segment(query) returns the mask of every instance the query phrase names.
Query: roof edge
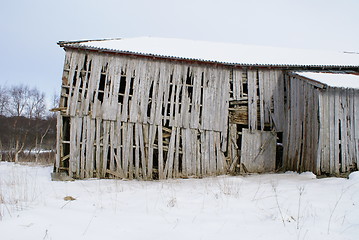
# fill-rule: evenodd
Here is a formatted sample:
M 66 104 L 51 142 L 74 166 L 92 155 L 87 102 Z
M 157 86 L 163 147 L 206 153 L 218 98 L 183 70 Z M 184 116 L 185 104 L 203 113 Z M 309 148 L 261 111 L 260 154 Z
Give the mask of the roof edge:
M 280 64 L 257 64 L 239 63 L 223 62 L 192 58 L 187 58 L 154 54 L 128 51 L 124 51 L 112 49 L 93 47 L 88 46 L 80 45 L 80 43 L 96 41 L 119 40 L 123 38 L 110 38 L 108 39 L 87 40 L 69 41 L 59 41 L 57 44 L 65 49 L 78 49 L 90 51 L 95 52 L 113 54 L 118 54 L 137 57 L 149 58 L 154 59 L 175 61 L 188 62 L 193 62 L 205 64 L 218 65 L 230 67 L 247 68 L 268 68 L 290 70 L 332 70 L 338 71 L 343 70 L 351 70 L 359 73 L 359 66 L 353 65 L 302 65 Z
M 88 42 L 99 41 L 117 40 L 119 40 L 124 39 L 122 38 L 104 38 L 102 39 L 88 39 L 78 40 L 62 41 L 58 41 L 57 44 L 58 45 L 61 47 L 63 47 L 68 44 L 76 44 Z

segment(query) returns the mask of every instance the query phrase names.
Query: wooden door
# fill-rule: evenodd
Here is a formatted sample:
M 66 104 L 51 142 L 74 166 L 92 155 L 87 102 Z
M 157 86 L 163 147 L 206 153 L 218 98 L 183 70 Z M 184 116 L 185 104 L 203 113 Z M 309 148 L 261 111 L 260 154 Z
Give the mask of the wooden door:
M 242 136 L 241 162 L 242 167 L 244 164 L 245 171 L 253 173 L 259 173 L 275 171 L 276 155 L 276 141 L 277 137 L 275 132 L 267 131 L 263 131 L 255 130 L 249 131 L 249 129 L 243 129 Z

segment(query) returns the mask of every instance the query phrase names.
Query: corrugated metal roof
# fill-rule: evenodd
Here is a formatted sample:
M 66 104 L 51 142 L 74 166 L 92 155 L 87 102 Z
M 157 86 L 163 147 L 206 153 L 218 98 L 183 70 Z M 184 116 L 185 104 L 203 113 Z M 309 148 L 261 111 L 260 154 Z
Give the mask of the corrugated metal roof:
M 299 75 L 299 77 L 302 77 L 319 82 L 328 86 L 334 87 L 359 89 L 359 75 L 355 74 L 345 73 L 338 73 L 318 72 L 295 72 L 293 73 Z
M 198 61 L 219 63 L 229 65 L 254 66 L 274 66 L 281 67 L 285 66 L 294 67 L 330 67 L 359 68 L 359 54 L 309 50 L 305 49 L 297 49 L 257 46 L 229 43 L 225 43 L 198 41 L 178 39 L 164 38 L 140 37 L 141 38 L 89 40 L 73 41 L 68 42 L 64 41 L 58 43 L 61 46 L 66 47 L 87 49 L 100 51 L 140 55 L 154 57 L 184 60 Z

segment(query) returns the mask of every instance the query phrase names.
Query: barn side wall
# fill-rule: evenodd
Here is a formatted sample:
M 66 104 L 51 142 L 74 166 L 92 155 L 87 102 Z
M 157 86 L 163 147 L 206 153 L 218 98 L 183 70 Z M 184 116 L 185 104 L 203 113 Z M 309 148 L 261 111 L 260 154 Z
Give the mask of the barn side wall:
M 320 172 L 323 173 L 337 174 L 343 172 L 347 172 L 357 168 L 359 156 L 359 90 L 329 87 L 319 95 L 319 103 L 320 109 L 319 113 L 320 125 L 320 134 L 318 156 L 317 161 L 320 166 Z
M 176 177 L 219 175 L 235 171 L 241 163 L 241 146 L 242 134 L 247 129 L 257 135 L 264 131 L 283 132 L 285 128 L 284 99 L 284 82 L 282 70 L 254 69 L 237 69 L 204 65 L 188 64 L 171 61 L 137 58 L 67 49 L 64 67 L 58 122 L 58 155 L 55 165 L 55 172 L 66 171 L 72 177 L 78 178 L 101 177 L 110 177 L 146 179 L 160 179 Z M 248 149 L 258 156 L 263 153 L 263 145 L 257 149 Z M 263 139 L 264 146 L 267 141 Z
M 284 169 L 302 172 L 305 171 L 311 171 L 317 174 L 337 174 L 344 173 L 357 168 L 359 156 L 359 90 L 328 87 L 323 85 L 319 88 L 317 84 L 302 78 L 291 75 L 286 75 L 286 87 L 287 91 L 286 102 L 287 120 L 286 129 L 284 132 Z
M 285 106 L 286 118 L 286 125 L 283 136 L 283 148 L 284 169 L 302 172 L 305 171 L 311 171 L 315 173 L 320 173 L 321 163 L 317 161 L 319 136 L 319 98 L 321 94 L 321 90 L 309 82 L 289 75 L 285 75 L 286 97 L 286 102 Z

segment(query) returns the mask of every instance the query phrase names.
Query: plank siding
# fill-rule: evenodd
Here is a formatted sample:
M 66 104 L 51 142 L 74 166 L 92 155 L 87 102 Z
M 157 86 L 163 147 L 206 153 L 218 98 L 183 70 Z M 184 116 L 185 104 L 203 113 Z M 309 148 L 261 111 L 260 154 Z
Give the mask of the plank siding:
M 330 88 L 323 89 L 305 80 L 288 75 L 282 70 L 275 69 L 237 68 L 192 63 L 188 64 L 173 61 L 136 58 L 92 52 L 84 52 L 68 49 L 66 53 L 62 83 L 60 106 L 63 110 L 58 116 L 57 153 L 55 171 L 66 171 L 73 178 L 92 178 L 161 179 L 183 177 L 198 177 L 232 173 L 243 163 L 258 162 L 252 169 L 261 169 L 267 171 L 273 171 L 276 142 L 279 137 L 271 139 L 270 161 L 263 157 L 253 157 L 251 151 L 259 151 L 248 147 L 248 143 L 257 137 L 261 142 L 261 147 L 266 141 L 258 136 L 280 136 L 273 133 L 280 133 L 283 137 L 283 168 L 289 170 L 331 174 L 348 171 L 356 166 L 359 153 L 359 103 L 358 90 Z M 69 119 L 68 129 L 64 129 L 65 123 L 64 117 Z M 65 130 L 69 133 L 65 141 Z

